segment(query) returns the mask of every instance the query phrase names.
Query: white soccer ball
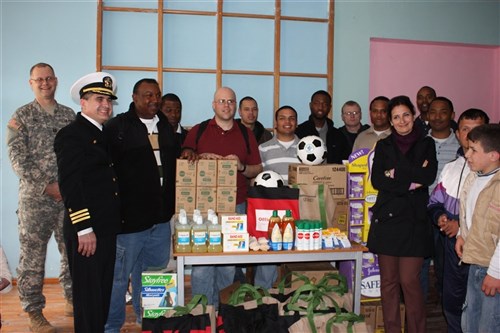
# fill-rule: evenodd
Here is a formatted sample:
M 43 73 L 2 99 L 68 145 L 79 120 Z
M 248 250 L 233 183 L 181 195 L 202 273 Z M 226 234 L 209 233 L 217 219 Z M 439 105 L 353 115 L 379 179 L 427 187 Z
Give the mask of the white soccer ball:
M 284 186 L 284 182 L 282 177 L 277 173 L 273 171 L 263 171 L 257 175 L 254 182 L 254 186 L 261 186 L 269 188 L 273 188 L 280 187 Z
M 297 146 L 297 156 L 301 163 L 309 165 L 318 165 L 323 163 L 327 156 L 327 150 L 325 145 L 320 137 L 316 136 L 306 136 L 300 140 Z

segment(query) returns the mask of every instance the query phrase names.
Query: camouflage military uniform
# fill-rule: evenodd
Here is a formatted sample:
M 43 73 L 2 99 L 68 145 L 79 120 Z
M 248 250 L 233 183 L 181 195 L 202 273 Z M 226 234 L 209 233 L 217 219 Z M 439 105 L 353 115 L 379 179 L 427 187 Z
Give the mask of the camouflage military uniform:
M 18 223 L 20 246 L 20 259 L 17 271 L 17 281 L 20 299 L 23 310 L 27 312 L 42 310 L 45 306 L 45 298 L 42 292 L 45 268 L 47 245 L 53 232 L 56 240 L 61 257 L 61 264 L 59 280 L 63 288 L 64 295 L 67 300 L 72 300 L 71 281 L 63 235 L 63 229 L 64 207 L 63 202 L 57 202 L 51 197 L 44 194 L 45 188 L 49 183 L 57 182 L 57 169 L 56 158 L 53 148 L 53 143 L 57 132 L 72 121 L 75 117 L 74 110 L 57 103 L 53 115 L 43 110 L 36 100 L 17 109 L 8 124 L 7 137 L 8 153 L 13 169 L 20 179 L 18 211 Z

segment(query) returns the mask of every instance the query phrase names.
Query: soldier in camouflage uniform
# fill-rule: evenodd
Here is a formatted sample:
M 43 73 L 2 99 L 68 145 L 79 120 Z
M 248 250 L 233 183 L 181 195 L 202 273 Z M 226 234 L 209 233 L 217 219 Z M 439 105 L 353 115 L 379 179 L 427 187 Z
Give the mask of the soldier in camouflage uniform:
M 67 302 L 64 314 L 72 315 L 73 309 L 72 302 L 71 281 L 63 235 L 63 226 L 64 208 L 57 180 L 57 167 L 53 144 L 57 132 L 76 118 L 73 110 L 56 102 L 54 97 L 58 81 L 51 65 L 40 63 L 31 67 L 29 83 L 35 95 L 35 100 L 17 109 L 7 125 L 7 137 L 8 153 L 13 169 L 20 179 L 18 211 L 18 228 L 20 244 L 20 259 L 17 271 L 17 281 L 19 294 L 23 310 L 29 313 L 32 332 L 55 332 L 56 330 L 41 313 L 45 305 L 45 298 L 42 292 L 44 279 L 47 245 L 53 232 L 61 257 L 60 280 Z

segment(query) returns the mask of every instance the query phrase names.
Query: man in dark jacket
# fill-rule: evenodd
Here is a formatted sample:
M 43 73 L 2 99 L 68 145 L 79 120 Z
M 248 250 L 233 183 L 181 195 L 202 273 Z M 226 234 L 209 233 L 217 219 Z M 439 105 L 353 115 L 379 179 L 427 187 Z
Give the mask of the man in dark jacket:
M 109 310 L 116 249 L 116 236 L 120 227 L 119 192 L 116 176 L 113 169 L 107 140 L 102 131 L 102 124 L 111 117 L 113 109 L 112 99 L 116 99 L 114 79 L 109 73 L 100 72 L 86 75 L 73 85 L 71 91 L 74 100 L 80 103 L 82 112 L 77 115 L 76 120 L 59 131 L 55 138 L 54 147 L 57 158 L 59 187 L 67 210 L 64 221 L 64 236 L 73 285 L 74 315 L 74 332 L 103 332 Z
M 128 277 L 132 273 L 134 309 L 139 322 L 141 321 L 140 296 L 140 272 L 149 269 L 165 268 L 168 264 L 171 238 L 170 220 L 174 212 L 175 194 L 175 171 L 176 159 L 180 153 L 180 143 L 167 119 L 160 110 L 161 102 L 161 94 L 158 83 L 153 79 L 142 79 L 135 84 L 129 111 L 110 120 L 106 126 L 106 133 L 110 141 L 114 165 L 120 182 L 122 205 L 122 233 L 117 238 L 117 256 L 111 304 L 111 308 L 106 325 L 106 332 L 119 332 L 125 320 L 125 297 L 128 285 Z
M 333 121 L 328 116 L 331 110 L 331 97 L 327 91 L 319 90 L 314 93 L 309 104 L 311 112 L 308 120 L 300 124 L 295 132 L 298 137 L 301 138 L 312 135 L 319 136 L 325 142 L 327 149 L 327 163 L 342 163 L 342 160 L 346 160 L 350 153 L 348 142 L 343 134 L 333 126 Z
M 177 136 L 180 141 L 181 146 L 188 132 L 180 123 L 182 115 L 182 103 L 179 97 L 175 94 L 171 93 L 167 93 L 162 97 L 161 112 L 165 115 Z

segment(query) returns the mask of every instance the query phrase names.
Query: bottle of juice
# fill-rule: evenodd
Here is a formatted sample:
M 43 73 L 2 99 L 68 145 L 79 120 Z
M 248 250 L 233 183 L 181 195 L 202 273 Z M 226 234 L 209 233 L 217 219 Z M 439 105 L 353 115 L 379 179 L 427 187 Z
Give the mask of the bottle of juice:
M 272 216 L 269 219 L 268 231 L 268 235 L 270 242 L 272 252 L 273 251 L 277 251 L 282 250 L 282 232 L 280 224 L 281 224 L 281 220 L 278 214 L 277 210 L 273 210 Z
M 179 219 L 175 225 L 175 251 L 181 253 L 192 252 L 191 241 L 191 226 L 187 222 L 187 216 L 185 212 L 183 214 L 179 214 Z
M 203 219 L 201 215 L 193 216 L 194 222 L 193 220 L 192 231 L 193 236 L 192 249 L 192 253 L 202 253 L 207 252 L 207 229 L 206 224 L 203 224 Z
M 285 216 L 283 216 L 281 223 L 281 227 L 283 235 L 283 240 L 282 238 L 283 246 L 283 250 L 292 250 L 294 245 L 295 231 L 295 224 L 294 219 L 292 215 L 291 210 L 286 210 Z
M 223 252 L 222 239 L 222 229 L 220 224 L 218 224 L 218 218 L 215 214 L 211 216 L 211 222 L 210 219 L 207 226 L 208 232 L 208 252 Z

